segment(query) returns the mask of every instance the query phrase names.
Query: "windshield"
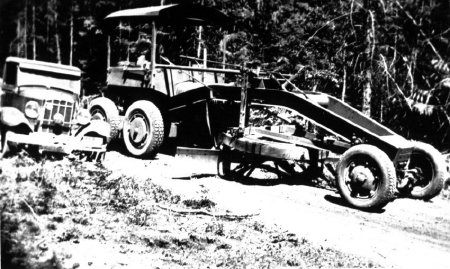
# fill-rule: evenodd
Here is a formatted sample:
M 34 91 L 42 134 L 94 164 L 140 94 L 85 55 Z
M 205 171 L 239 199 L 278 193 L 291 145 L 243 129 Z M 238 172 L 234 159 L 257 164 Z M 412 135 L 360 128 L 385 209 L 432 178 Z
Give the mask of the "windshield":
M 54 72 L 50 72 L 36 69 L 20 68 L 18 73 L 17 80 L 17 86 L 36 85 L 42 85 L 46 87 L 58 88 L 63 90 L 72 92 L 76 94 L 80 94 L 81 82 L 80 77 L 67 74 L 60 73 Z
M 189 56 L 192 58 L 203 58 L 203 49 L 207 48 L 208 58 L 210 60 L 222 62 L 223 54 L 219 47 L 222 37 L 221 33 L 212 27 L 184 26 L 169 26 L 166 25 L 157 27 L 156 46 L 156 63 L 163 64 L 170 64 L 164 59 L 168 59 L 171 63 L 181 65 L 188 65 L 191 61 L 187 61 L 185 56 Z M 110 49 L 111 49 L 111 66 L 134 65 L 139 66 L 140 59 L 147 61 L 151 61 L 152 40 L 150 25 L 148 24 L 137 25 L 121 22 L 116 28 L 111 35 Z
M 138 61 L 139 57 L 143 57 L 145 60 L 150 61 L 151 49 L 151 27 L 147 24 L 132 27 L 125 23 L 120 23 L 117 28 L 117 30 L 112 41 L 112 53 L 113 57 L 111 61 L 113 65 L 134 64 Z

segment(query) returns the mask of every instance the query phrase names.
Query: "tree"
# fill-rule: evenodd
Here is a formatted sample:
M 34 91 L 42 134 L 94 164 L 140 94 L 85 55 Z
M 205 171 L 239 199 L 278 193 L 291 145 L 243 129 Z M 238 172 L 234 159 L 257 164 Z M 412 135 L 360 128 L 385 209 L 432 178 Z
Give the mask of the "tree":
M 411 1 L 407 0 L 385 1 L 351 0 L 332 1 L 314 0 L 295 1 L 291 0 L 244 1 L 226 0 L 191 0 L 191 2 L 216 7 L 232 17 L 235 23 L 223 32 L 211 27 L 203 27 L 202 39 L 208 49 L 209 59 L 240 65 L 245 62 L 258 60 L 265 69 L 289 73 L 297 72 L 301 67 L 307 74 L 306 79 L 296 81 L 303 89 L 323 91 L 341 98 L 350 104 L 408 137 L 425 139 L 443 149 L 450 144 L 448 103 L 438 89 L 449 74 L 441 70 L 449 70 L 450 54 L 450 1 Z M 119 9 L 175 3 L 183 0 L 140 0 L 124 1 L 102 0 L 97 1 L 81 0 L 71 0 L 71 5 L 62 5 L 56 0 L 0 1 L 0 34 L 7 42 L 0 42 L 0 62 L 8 55 L 23 56 L 32 51 L 33 58 L 72 64 L 83 69 L 87 87 L 93 91 L 105 81 L 106 59 L 106 36 L 102 33 L 101 20 L 111 12 Z M 192 55 L 196 53 L 197 37 L 180 31 L 176 45 Z M 422 111 L 442 111 L 422 122 L 424 124 L 407 125 L 415 117 L 431 117 Z M 425 100 L 441 100 L 436 105 Z M 425 103 L 415 97 L 424 96 Z M 227 42 L 223 47 L 225 35 Z M 428 109 L 432 105 L 437 109 Z

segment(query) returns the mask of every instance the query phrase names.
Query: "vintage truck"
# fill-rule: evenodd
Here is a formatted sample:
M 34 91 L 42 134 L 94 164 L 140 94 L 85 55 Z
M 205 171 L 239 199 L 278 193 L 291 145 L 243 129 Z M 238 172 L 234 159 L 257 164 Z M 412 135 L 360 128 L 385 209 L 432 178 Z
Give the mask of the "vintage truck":
M 89 111 L 80 107 L 81 79 L 81 71 L 77 67 L 13 57 L 8 57 L 4 65 L 1 97 L 0 104 L 0 125 L 2 156 L 13 147 L 24 146 L 37 149 L 41 152 L 66 153 L 81 152 L 93 160 L 102 160 L 106 151 L 106 146 L 109 140 L 110 126 L 102 120 L 91 120 Z
M 118 33 L 120 38 L 109 39 L 109 44 L 116 45 L 115 50 L 130 52 L 133 44 L 119 50 L 116 44 L 126 36 L 132 36 L 128 22 L 137 22 L 146 26 L 140 29 L 150 29 L 151 40 L 144 36 L 150 51 L 142 54 L 141 63 L 132 61 L 129 52 L 122 58 L 114 56 L 117 63 L 108 67 L 107 85 L 102 97 L 93 100 L 90 106 L 91 116 L 112 122 L 120 116 L 124 116 L 123 127 L 118 124 L 116 129 L 122 129 L 122 134 L 127 150 L 137 158 L 155 154 L 167 136 L 178 136 L 180 143 L 195 147 L 209 148 L 213 146 L 220 150 L 218 165 L 218 174 L 225 178 L 249 177 L 255 167 L 265 162 L 274 162 L 276 168 L 295 177 L 295 165 L 306 163 L 310 165 L 305 170 L 315 170 L 333 154 L 338 159 L 335 171 L 336 185 L 342 197 L 351 205 L 360 209 L 372 209 L 382 207 L 400 195 L 421 199 L 430 199 L 438 195 L 443 186 L 446 175 L 446 167 L 441 154 L 431 146 L 423 143 L 407 140 L 338 99 L 323 93 L 305 91 L 296 87 L 286 75 L 268 71 L 260 72 L 258 68 L 227 69 L 225 65 L 212 69 L 206 58 L 184 57 L 197 61 L 197 65 L 176 65 L 174 60 L 158 56 L 158 35 L 165 32 L 157 25 L 168 25 L 174 28 L 205 24 L 226 25 L 231 20 L 217 10 L 200 6 L 181 4 L 168 5 L 116 11 L 105 18 L 108 25 L 120 24 L 119 28 L 110 29 L 110 33 Z M 285 118 L 287 124 L 276 126 L 249 126 L 249 110 L 256 107 L 285 109 L 299 115 L 308 124 L 300 124 Z M 144 55 L 149 55 L 146 63 Z M 134 37 L 140 40 L 139 34 Z

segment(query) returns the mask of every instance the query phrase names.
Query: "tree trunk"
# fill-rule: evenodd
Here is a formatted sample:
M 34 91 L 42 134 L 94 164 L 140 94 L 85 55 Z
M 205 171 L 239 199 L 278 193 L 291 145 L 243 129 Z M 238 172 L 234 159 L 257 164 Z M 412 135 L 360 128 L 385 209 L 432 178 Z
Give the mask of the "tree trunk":
M 365 53 L 366 67 L 363 74 L 364 79 L 363 86 L 363 95 L 362 108 L 362 112 L 369 117 L 371 116 L 371 108 L 372 90 L 371 86 L 372 80 L 372 66 L 374 53 L 375 43 L 374 41 L 375 37 L 375 21 L 373 11 L 369 9 L 369 5 L 368 1 L 365 1 L 364 6 L 368 9 L 368 18 L 365 24 L 366 34 L 366 46 Z
M 343 73 L 344 71 L 343 78 L 342 93 L 341 98 L 342 102 L 345 102 L 346 89 L 346 85 L 347 75 L 346 68 L 344 65 L 344 68 Z
M 24 34 L 23 38 L 24 50 L 24 57 L 27 58 L 28 58 L 28 49 L 27 45 L 28 35 L 27 31 L 28 25 L 28 17 L 27 19 L 28 11 L 28 0 L 25 1 L 24 18 Z
M 362 111 L 364 114 L 370 117 L 371 115 L 371 100 L 372 96 L 371 81 L 372 73 L 370 69 L 366 69 L 364 72 L 363 94 L 363 98 Z
M 260 12 L 262 8 L 263 2 L 262 0 L 256 0 L 257 11 Z
M 61 53 L 60 42 L 60 38 L 58 28 L 58 16 L 57 12 L 54 13 L 55 27 L 55 37 L 56 53 L 56 57 L 57 63 L 61 64 Z
M 111 40 L 109 35 L 108 34 L 107 41 L 107 66 L 108 70 L 111 65 Z
M 17 18 L 16 29 L 17 42 L 16 49 L 16 56 L 20 57 L 20 52 L 22 43 L 21 40 L 21 22 L 20 17 Z
M 46 41 L 45 43 L 48 47 L 49 43 L 50 37 L 49 38 L 50 34 L 50 19 L 49 17 L 51 16 L 47 16 L 46 25 Z M 48 1 L 47 4 L 47 14 L 49 14 L 50 10 L 51 1 Z
M 69 65 L 73 65 L 73 61 L 74 39 L 74 24 L 73 7 L 73 2 L 70 3 L 72 3 L 71 6 L 70 24 L 70 48 L 69 61 Z
M 33 56 L 33 60 L 36 60 L 36 20 L 35 5 L 35 1 L 33 1 L 32 10 L 32 46 Z

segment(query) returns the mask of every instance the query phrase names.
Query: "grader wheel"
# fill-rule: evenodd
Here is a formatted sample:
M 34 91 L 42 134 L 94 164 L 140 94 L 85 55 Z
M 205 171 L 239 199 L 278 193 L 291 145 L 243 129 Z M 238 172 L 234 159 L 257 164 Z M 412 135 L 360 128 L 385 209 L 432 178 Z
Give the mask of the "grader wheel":
M 342 197 L 351 205 L 357 208 L 370 210 L 384 207 L 389 202 L 394 198 L 396 187 L 396 173 L 393 163 L 385 153 L 376 147 L 369 145 L 362 144 L 352 147 L 343 154 L 336 167 L 337 179 L 337 187 Z

